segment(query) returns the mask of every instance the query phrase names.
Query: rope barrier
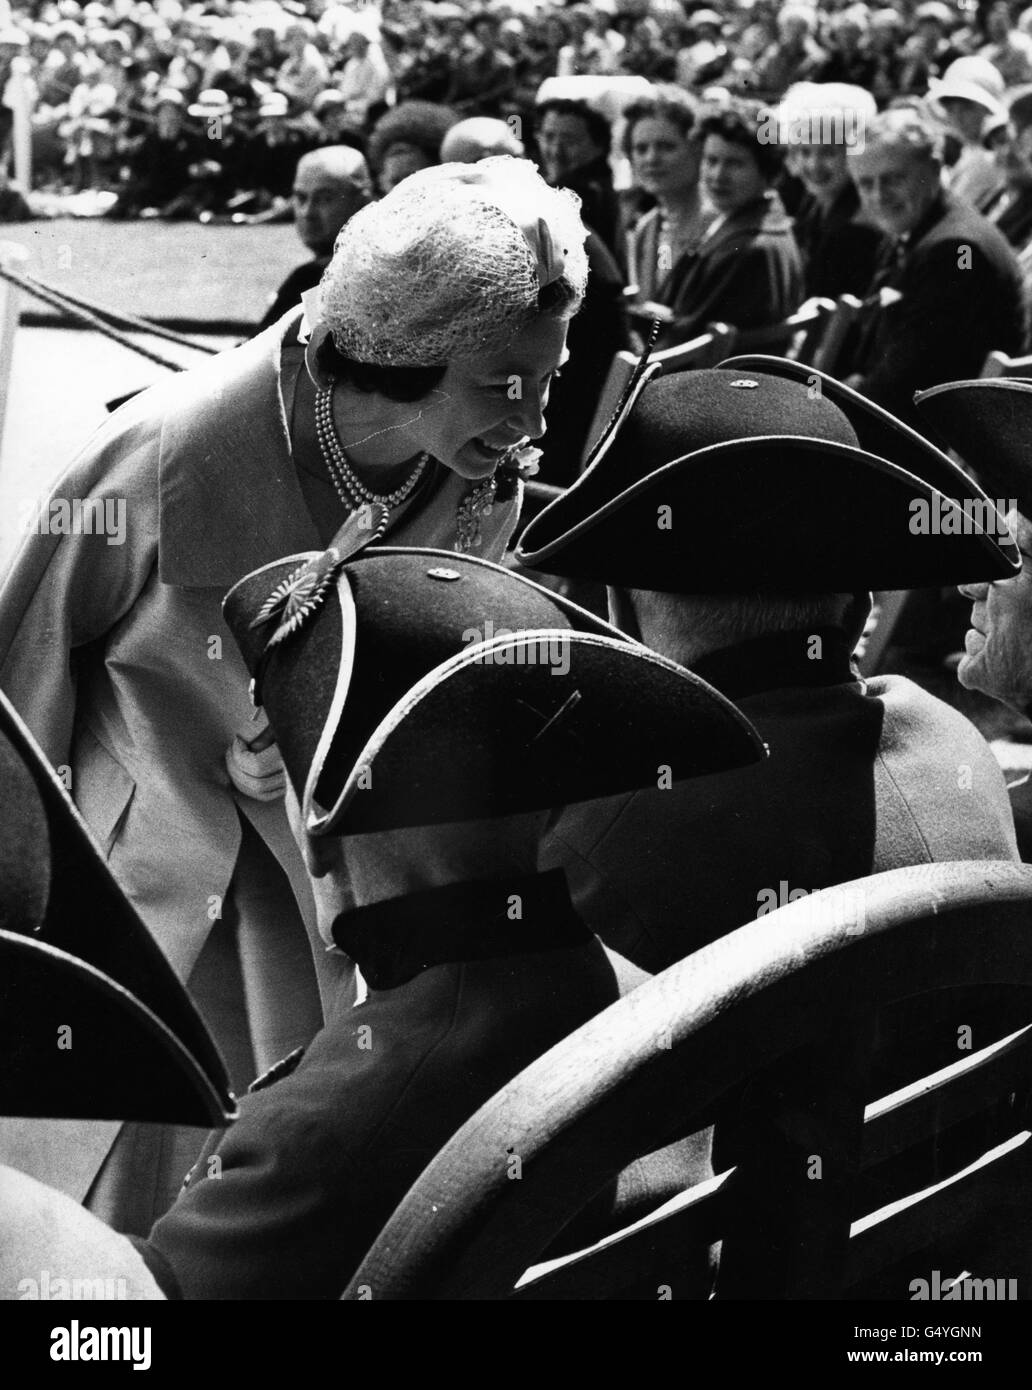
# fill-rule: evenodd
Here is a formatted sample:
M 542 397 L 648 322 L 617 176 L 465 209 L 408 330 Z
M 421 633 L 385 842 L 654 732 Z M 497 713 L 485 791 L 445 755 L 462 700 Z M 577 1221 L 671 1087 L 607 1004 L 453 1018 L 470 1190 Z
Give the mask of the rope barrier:
M 115 325 L 141 332 L 199 352 L 214 355 L 221 349 L 197 341 L 187 335 L 154 322 L 122 311 L 112 311 L 90 300 L 66 290 L 58 291 L 49 286 L 43 286 L 63 298 L 68 304 L 95 314 Z M 33 277 L 28 277 L 35 285 L 45 285 Z
M 141 356 L 168 370 L 176 372 L 186 370 L 182 364 L 171 360 L 144 346 L 114 325 L 118 322 L 125 323 L 137 331 L 160 337 L 198 351 L 214 354 L 219 349 L 196 343 L 191 339 L 130 315 L 118 314 L 92 305 L 87 301 L 12 270 L 8 264 L 0 264 L 0 276 L 19 288 Z

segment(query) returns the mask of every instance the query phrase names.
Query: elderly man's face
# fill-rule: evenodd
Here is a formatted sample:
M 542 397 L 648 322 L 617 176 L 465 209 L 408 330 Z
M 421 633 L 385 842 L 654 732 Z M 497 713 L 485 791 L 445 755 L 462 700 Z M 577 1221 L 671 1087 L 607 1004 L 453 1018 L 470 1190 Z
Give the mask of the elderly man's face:
M 304 245 L 316 256 L 331 255 L 337 235 L 352 215 L 368 201 L 366 193 L 350 179 L 338 176 L 317 165 L 299 167 L 294 181 L 293 198 L 296 230 Z
M 855 182 L 865 210 L 885 231 L 894 236 L 901 236 L 913 230 L 924 217 L 940 189 L 939 169 L 933 160 L 904 146 L 868 144 L 862 153 L 850 154 L 849 171 Z
M 1013 579 L 961 586 L 960 592 L 973 601 L 970 626 L 965 639 L 965 653 L 957 672 L 960 683 L 967 688 L 980 691 L 1025 714 L 1032 703 L 1032 524 L 1016 512 L 1011 512 L 1008 520 L 1014 527 L 1022 561 L 1022 572 Z

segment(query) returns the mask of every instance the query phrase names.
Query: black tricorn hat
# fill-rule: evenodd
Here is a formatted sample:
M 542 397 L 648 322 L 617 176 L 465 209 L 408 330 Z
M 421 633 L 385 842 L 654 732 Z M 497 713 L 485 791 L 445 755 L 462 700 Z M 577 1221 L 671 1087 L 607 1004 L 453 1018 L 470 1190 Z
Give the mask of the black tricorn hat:
M 856 429 L 831 399 L 781 375 L 715 369 L 660 376 L 645 372 L 581 478 L 528 525 L 516 549 L 517 560 L 527 568 L 561 576 L 591 579 L 622 587 L 686 593 L 825 592 L 911 588 L 1012 576 L 1019 563 L 950 499 L 908 471 L 859 446 Z
M 38 1118 L 142 1120 L 209 1127 L 224 1124 L 236 1114 L 224 1064 L 195 1008 L 152 937 L 116 884 L 66 791 L 7 699 L 0 692 L 0 818 L 3 828 L 0 862 L 0 1114 Z
M 808 391 L 817 391 L 845 414 L 856 433 L 858 446 L 915 475 L 946 496 L 958 500 L 969 499 L 989 501 L 981 487 L 938 446 L 879 405 L 826 373 L 794 360 L 762 355 L 742 355 L 725 360 L 719 367 L 739 373 L 755 372 L 776 376 L 805 385 Z
M 733 705 L 697 677 L 641 646 L 575 604 L 491 562 L 432 549 L 380 547 L 343 560 L 339 546 L 322 555 L 292 556 L 254 572 L 232 588 L 224 603 L 225 618 L 253 674 L 310 833 L 344 835 L 503 816 L 656 784 L 659 767 L 669 767 L 671 780 L 748 765 L 765 755 L 755 730 Z
M 932 431 L 961 456 L 993 493 L 999 505 L 1014 501 L 1022 515 L 1032 518 L 1032 380 L 994 378 L 966 380 L 942 384 L 915 394 L 915 406 Z

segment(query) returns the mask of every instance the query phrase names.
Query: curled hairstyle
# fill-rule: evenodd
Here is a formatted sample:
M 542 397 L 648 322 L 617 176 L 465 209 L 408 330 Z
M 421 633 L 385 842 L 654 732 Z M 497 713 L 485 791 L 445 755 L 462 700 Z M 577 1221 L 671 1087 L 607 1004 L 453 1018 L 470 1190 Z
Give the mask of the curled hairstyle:
M 622 142 L 623 153 L 631 158 L 634 127 L 641 121 L 648 119 L 660 120 L 672 124 L 686 140 L 696 131 L 699 121 L 699 113 L 695 101 L 682 89 L 671 86 L 664 86 L 657 89 L 656 96 L 636 101 L 629 105 L 624 113 L 625 123 Z
M 727 107 L 705 115 L 699 124 L 699 138 L 704 141 L 708 136 L 715 136 L 747 150 L 765 180 L 770 184 L 781 170 L 784 160 L 784 152 L 778 144 L 761 142 L 759 138 L 760 131 L 770 114 L 759 102 L 737 101 Z
M 610 123 L 605 116 L 580 100 L 553 98 L 538 105 L 534 111 L 535 129 L 539 131 L 545 117 L 550 113 L 579 119 L 585 126 L 592 141 L 604 154 L 608 155 L 611 147 L 612 135 Z

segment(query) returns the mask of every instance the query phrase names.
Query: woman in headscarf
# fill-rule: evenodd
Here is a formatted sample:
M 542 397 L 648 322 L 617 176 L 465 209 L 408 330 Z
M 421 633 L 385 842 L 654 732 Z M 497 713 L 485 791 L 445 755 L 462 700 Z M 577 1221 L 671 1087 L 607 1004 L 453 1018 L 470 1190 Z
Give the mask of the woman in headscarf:
M 547 187 L 527 162 L 498 157 L 474 166 L 445 165 L 416 175 L 345 225 L 320 290 L 310 294 L 303 327 L 299 308 L 252 341 L 135 398 L 113 417 L 25 524 L 29 535 L 0 594 L 0 683 L 65 780 L 119 881 L 205 1013 L 238 1086 L 311 1036 L 323 1021 L 321 1003 L 349 986 L 349 975 L 330 968 L 316 935 L 308 880 L 285 821 L 279 756 L 250 705 L 248 675 L 222 625 L 220 596 L 242 573 L 290 554 L 324 548 L 353 513 L 384 516 L 389 542 L 460 549 L 498 561 L 516 524 L 520 498 L 517 457 L 522 445 L 543 432 L 549 386 L 565 353 L 566 327 L 583 294 L 588 269 L 575 197 Z M 0 1121 L 0 1158 L 68 1192 L 121 1230 L 144 1231 L 167 1205 L 202 1136 L 141 1126 L 113 1126 Z

